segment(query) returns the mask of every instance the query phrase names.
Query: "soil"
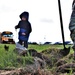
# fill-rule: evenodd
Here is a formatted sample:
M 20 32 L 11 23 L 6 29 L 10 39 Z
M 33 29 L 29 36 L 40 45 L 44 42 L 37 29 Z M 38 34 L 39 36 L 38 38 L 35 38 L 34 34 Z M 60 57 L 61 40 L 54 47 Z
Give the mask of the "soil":
M 75 62 L 73 58 L 75 56 L 72 54 L 67 53 L 65 56 L 62 52 L 62 49 L 58 49 L 52 48 L 53 49 L 48 49 L 43 51 L 40 53 L 39 54 L 36 50 L 32 49 L 29 49 L 28 51 L 32 56 L 34 59 L 34 63 L 32 64 L 25 65 L 27 66 L 22 68 L 18 68 L 16 69 L 17 68 L 12 69 L 14 68 L 4 70 L 0 70 L 0 75 L 67 75 L 67 73 L 70 73 L 71 75 L 75 75 Z M 26 52 L 24 52 L 19 55 L 27 56 Z M 68 49 L 67 47 L 68 53 L 70 51 L 69 47 Z

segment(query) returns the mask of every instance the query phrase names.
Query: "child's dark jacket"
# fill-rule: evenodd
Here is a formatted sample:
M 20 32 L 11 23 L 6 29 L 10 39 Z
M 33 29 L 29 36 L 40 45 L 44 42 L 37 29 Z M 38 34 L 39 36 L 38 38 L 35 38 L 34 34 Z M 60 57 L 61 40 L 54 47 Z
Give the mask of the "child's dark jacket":
M 19 22 L 17 26 L 15 26 L 15 29 L 20 28 L 19 35 L 19 40 L 24 40 L 22 41 L 28 40 L 29 36 L 29 34 L 30 34 L 32 30 L 30 22 L 28 20 L 24 21 L 23 20 L 19 21 Z M 27 35 L 22 35 L 22 33 L 25 33 Z

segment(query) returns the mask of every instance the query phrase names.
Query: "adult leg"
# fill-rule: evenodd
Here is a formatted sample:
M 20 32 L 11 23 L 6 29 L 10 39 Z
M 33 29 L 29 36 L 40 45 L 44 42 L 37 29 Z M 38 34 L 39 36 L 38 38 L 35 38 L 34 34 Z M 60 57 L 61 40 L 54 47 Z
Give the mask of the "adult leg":
M 70 20 L 69 27 L 71 34 L 70 35 L 73 43 L 73 47 L 72 47 L 74 51 L 74 60 L 75 58 L 75 10 L 73 10 L 71 16 Z
M 72 33 L 71 31 L 71 38 L 73 42 L 73 47 L 72 47 L 74 51 L 74 60 L 75 58 L 75 29 Z

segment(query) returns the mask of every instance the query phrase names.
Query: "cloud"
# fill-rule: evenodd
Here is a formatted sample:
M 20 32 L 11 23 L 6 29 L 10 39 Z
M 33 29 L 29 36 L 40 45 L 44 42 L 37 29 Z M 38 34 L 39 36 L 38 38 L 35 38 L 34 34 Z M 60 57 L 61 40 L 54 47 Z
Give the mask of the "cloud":
M 3 5 L 1 6 L 0 7 L 0 12 L 6 12 L 4 13 L 8 12 L 15 11 L 14 9 L 8 6 Z
M 43 22 L 48 23 L 53 23 L 53 20 L 51 19 L 44 18 L 39 21 Z

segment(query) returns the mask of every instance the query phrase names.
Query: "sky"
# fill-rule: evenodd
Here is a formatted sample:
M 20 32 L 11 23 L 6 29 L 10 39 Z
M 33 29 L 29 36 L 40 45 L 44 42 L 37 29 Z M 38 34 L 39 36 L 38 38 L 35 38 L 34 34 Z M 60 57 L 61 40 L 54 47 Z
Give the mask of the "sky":
M 60 24 L 59 14 L 58 5 L 58 0 L 0 0 L 0 32 L 5 31 L 12 31 L 14 34 L 14 38 L 17 43 L 18 39 L 18 34 L 19 28 L 17 31 L 14 29 L 15 25 L 17 25 L 20 19 L 19 16 L 22 12 L 27 11 L 29 12 L 29 20 L 31 24 L 32 28 L 32 31 L 29 38 L 29 42 L 35 42 L 39 43 L 41 42 L 43 43 L 47 41 L 51 42 L 55 42 L 60 41 L 62 42 L 62 38 Z M 68 29 L 71 14 L 72 10 L 72 0 L 60 0 L 61 2 L 62 15 L 63 19 L 64 33 L 65 37 L 65 41 L 71 41 L 69 27 Z

